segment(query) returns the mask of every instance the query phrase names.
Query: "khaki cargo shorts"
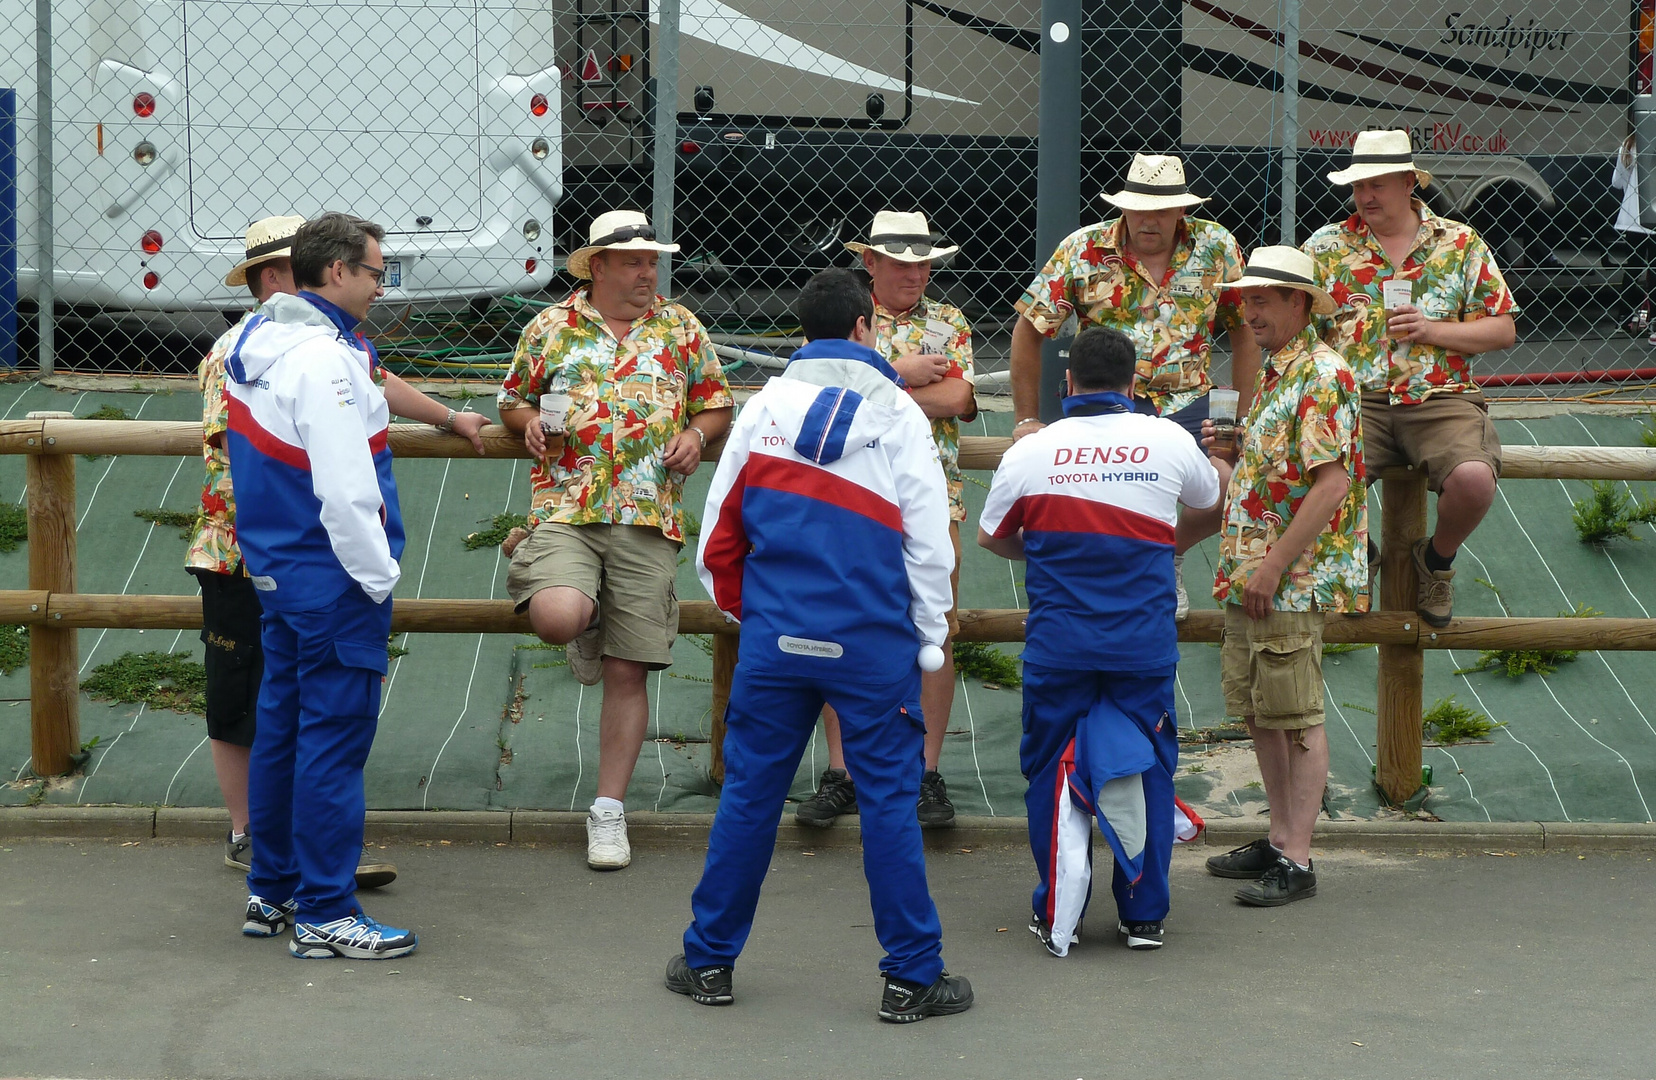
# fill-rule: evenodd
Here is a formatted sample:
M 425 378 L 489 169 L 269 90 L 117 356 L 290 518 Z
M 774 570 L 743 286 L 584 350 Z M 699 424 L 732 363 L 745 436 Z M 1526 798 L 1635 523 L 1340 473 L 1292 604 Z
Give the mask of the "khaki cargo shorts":
M 1240 604 L 1226 603 L 1221 652 L 1221 681 L 1228 716 L 1252 718 L 1258 728 L 1295 730 L 1324 724 L 1324 689 L 1322 677 L 1323 612 L 1271 612 L 1264 620 L 1250 620 Z
M 667 539 L 657 528 L 631 525 L 541 523 L 513 552 L 506 586 L 518 612 L 525 611 L 533 594 L 554 586 L 573 587 L 598 603 L 604 655 L 642 663 L 653 671 L 672 664 L 671 648 L 677 632 L 679 613 L 675 584 L 680 543 Z
M 1385 392 L 1363 393 L 1361 403 L 1365 467 L 1371 480 L 1386 468 L 1407 467 L 1426 470 L 1429 490 L 1440 493 L 1446 476 L 1465 461 L 1483 461 L 1498 479 L 1501 473 L 1501 444 L 1481 392 L 1438 394 L 1416 404 L 1391 405 Z

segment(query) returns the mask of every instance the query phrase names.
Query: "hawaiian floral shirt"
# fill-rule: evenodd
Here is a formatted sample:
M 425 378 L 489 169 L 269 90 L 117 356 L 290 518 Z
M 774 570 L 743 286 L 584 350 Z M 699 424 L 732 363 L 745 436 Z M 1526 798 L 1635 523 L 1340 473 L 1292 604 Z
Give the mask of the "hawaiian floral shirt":
M 694 314 L 660 297 L 618 342 L 583 289 L 537 315 L 524 330 L 498 398 L 499 408 L 537 407 L 555 372 L 563 373 L 572 399 L 564 450 L 557 460 L 532 467 L 530 528 L 547 521 L 574 524 L 610 523 L 658 527 L 671 541 L 684 541 L 681 489 L 661 463 L 666 444 L 687 426 L 689 419 L 705 409 L 730 407 L 735 403 L 711 343 Z
M 1246 581 L 1287 526 L 1312 486 L 1311 472 L 1317 465 L 1345 461 L 1353 476 L 1349 494 L 1314 544 L 1288 567 L 1274 599 L 1274 609 L 1284 611 L 1360 612 L 1369 610 L 1366 493 L 1360 418 L 1360 396 L 1352 371 L 1309 327 L 1280 351 L 1262 362 L 1259 383 L 1244 427 L 1239 425 L 1240 457 L 1227 490 L 1214 596 L 1222 602 L 1241 604 Z
M 1434 215 L 1418 198 L 1413 202 L 1421 217 L 1421 228 L 1412 250 L 1400 269 L 1394 267 L 1359 215 L 1318 229 L 1302 247 L 1316 262 L 1319 283 L 1332 294 L 1338 306 L 1334 315 L 1317 319 L 1323 340 L 1345 357 L 1364 391 L 1389 391 L 1391 404 L 1414 404 L 1438 393 L 1462 393 L 1476 390 L 1469 358 L 1439 347 L 1412 343 L 1394 343 L 1384 337 L 1382 283 L 1396 276 L 1412 281 L 1413 302 L 1428 319 L 1466 321 L 1488 316 L 1515 315 L 1520 311 L 1487 245 L 1470 226 Z
M 904 312 L 892 312 L 875 300 L 875 350 L 890 359 L 914 353 L 937 353 L 946 357 L 949 365 L 944 377 L 964 379 L 970 386 L 974 381 L 971 326 L 961 312 L 952 305 L 924 297 L 916 307 Z M 932 431 L 947 482 L 952 521 L 964 521 L 967 513 L 963 497 L 963 476 L 959 463 L 959 417 L 941 417 L 932 419 Z
M 1160 416 L 1178 412 L 1208 392 L 1212 338 L 1216 325 L 1237 333 L 1244 326 L 1239 291 L 1220 287 L 1223 281 L 1239 279 L 1244 263 L 1240 246 L 1229 231 L 1212 221 L 1187 217 L 1182 222 L 1169 268 L 1160 282 L 1152 281 L 1136 258 L 1124 250 L 1125 220 L 1118 218 L 1078 230 L 1066 238 L 1014 307 L 1048 338 L 1055 335 L 1073 310 L 1078 316 L 1081 330 L 1097 324 L 1120 330 L 1133 339 L 1138 357 L 1134 396 L 1148 397 Z
M 186 566 L 228 575 L 245 572 L 236 539 L 234 499 L 229 471 L 228 449 L 212 445 L 211 438 L 224 434 L 228 425 L 228 408 L 224 392 L 225 360 L 252 313 L 248 312 L 243 319 L 216 340 L 200 365 L 198 379 L 203 401 L 203 452 L 206 474 L 193 538 L 186 557 Z

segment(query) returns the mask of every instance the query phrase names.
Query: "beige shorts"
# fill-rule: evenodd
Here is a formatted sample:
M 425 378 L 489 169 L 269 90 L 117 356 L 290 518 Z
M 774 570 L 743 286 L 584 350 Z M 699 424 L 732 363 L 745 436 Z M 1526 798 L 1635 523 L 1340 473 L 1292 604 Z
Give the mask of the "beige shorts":
M 946 615 L 949 639 L 953 640 L 958 636 L 960 629 L 958 618 L 959 586 L 962 552 L 960 532 L 960 522 L 951 520 L 950 529 L 954 552 L 954 568 L 951 574 L 952 604 Z
M 1260 728 L 1294 730 L 1324 724 L 1324 689 L 1322 677 L 1323 612 L 1271 612 L 1264 620 L 1250 620 L 1241 605 L 1226 603 L 1221 652 L 1221 682 L 1228 715 L 1252 720 Z
M 506 587 L 519 612 L 525 611 L 531 598 L 543 589 L 559 586 L 573 587 L 598 603 L 604 655 L 642 663 L 654 671 L 672 664 L 671 647 L 676 636 L 679 613 L 675 584 L 680 544 L 667 538 L 655 527 L 604 524 L 574 525 L 544 522 L 513 551 Z
M 1371 480 L 1386 468 L 1407 467 L 1426 470 L 1430 491 L 1441 492 L 1444 477 L 1466 461 L 1484 462 L 1498 478 L 1501 472 L 1501 445 L 1481 392 L 1438 394 L 1416 404 L 1391 405 L 1385 392 L 1362 394 L 1362 419 L 1365 467 Z

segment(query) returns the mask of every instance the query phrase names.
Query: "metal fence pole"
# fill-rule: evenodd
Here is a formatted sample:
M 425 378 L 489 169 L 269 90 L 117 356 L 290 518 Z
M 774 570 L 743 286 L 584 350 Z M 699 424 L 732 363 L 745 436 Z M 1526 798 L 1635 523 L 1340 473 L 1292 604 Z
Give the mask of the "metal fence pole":
M 38 245 L 37 265 L 38 277 L 39 367 L 41 376 L 50 376 L 53 371 L 55 350 L 54 331 L 54 267 L 53 174 L 52 49 L 51 0 L 36 0 L 37 98 L 36 228 Z
M 1081 0 L 1043 0 L 1040 68 L 1038 168 L 1035 266 L 1042 266 L 1066 235 L 1078 228 L 1081 136 Z M 1049 339 L 1042 344 L 1042 370 L 1038 408 L 1040 418 L 1049 421 L 1058 418 L 1060 390 L 1065 368 L 1057 342 Z
M 679 38 L 680 0 L 660 0 L 658 33 L 653 54 L 652 66 L 655 85 L 653 145 L 654 165 L 652 221 L 661 242 L 671 244 L 674 230 L 674 194 L 677 147 L 677 93 L 679 77 Z M 671 254 L 663 252 L 660 256 L 658 290 L 662 295 L 671 295 Z
M 1283 124 L 1281 150 L 1282 179 L 1281 184 L 1281 245 L 1297 246 L 1297 148 L 1299 133 L 1298 115 L 1299 93 L 1300 0 L 1283 0 L 1282 49 L 1282 94 Z
M 0 89 L 0 367 L 15 368 L 17 364 L 17 229 L 16 196 L 17 167 L 16 94 L 14 89 Z

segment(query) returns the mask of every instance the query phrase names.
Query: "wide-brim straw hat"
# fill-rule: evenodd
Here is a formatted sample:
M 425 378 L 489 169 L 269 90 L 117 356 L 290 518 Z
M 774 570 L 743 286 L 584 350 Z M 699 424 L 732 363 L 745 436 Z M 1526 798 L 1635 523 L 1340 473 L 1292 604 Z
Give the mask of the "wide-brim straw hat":
M 1222 283 L 1230 288 L 1271 287 L 1287 287 L 1305 292 L 1313 298 L 1312 313 L 1327 316 L 1334 312 L 1336 305 L 1333 296 L 1315 283 L 1315 264 L 1311 256 L 1297 248 L 1288 246 L 1267 246 L 1255 248 L 1251 253 L 1241 279 Z
M 933 231 L 923 213 L 913 212 L 878 211 L 875 216 L 867 242 L 854 241 L 843 244 L 847 250 L 859 254 L 870 250 L 902 262 L 915 263 L 932 261 L 954 254 L 959 249 L 939 233 Z
M 1415 165 L 1412 158 L 1412 143 L 1408 132 L 1404 130 L 1376 130 L 1360 132 L 1355 138 L 1348 168 L 1326 174 L 1326 178 L 1333 184 L 1349 185 L 1359 180 L 1395 173 L 1413 171 L 1419 187 L 1427 187 L 1433 182 L 1430 172 Z
M 620 210 L 606 212 L 594 219 L 589 228 L 589 240 L 587 245 L 571 253 L 567 263 L 569 272 L 576 278 L 591 279 L 590 262 L 593 255 L 603 250 L 637 250 L 670 253 L 679 251 L 679 245 L 657 243 L 654 229 L 643 212 Z
M 245 286 L 247 282 L 246 271 L 251 267 L 280 258 L 291 258 L 293 237 L 306 218 L 299 216 L 273 216 L 256 221 L 250 225 L 245 235 L 244 260 L 231 269 L 223 281 L 228 286 Z
M 1104 193 L 1099 196 L 1103 201 L 1124 210 L 1151 211 L 1195 206 L 1209 200 L 1189 192 L 1182 161 L 1178 156 L 1135 154 L 1122 189 L 1114 194 Z

